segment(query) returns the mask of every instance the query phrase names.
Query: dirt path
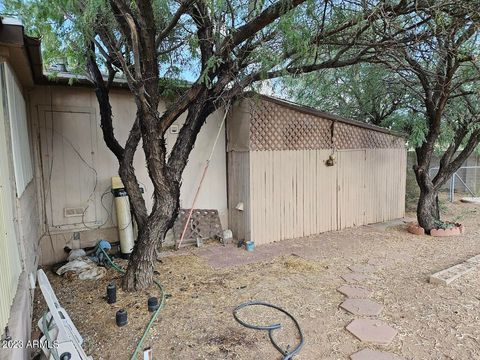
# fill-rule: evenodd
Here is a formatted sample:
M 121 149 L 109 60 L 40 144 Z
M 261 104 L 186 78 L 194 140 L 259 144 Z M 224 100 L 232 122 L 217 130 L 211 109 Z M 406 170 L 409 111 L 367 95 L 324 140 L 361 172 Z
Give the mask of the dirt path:
M 390 346 L 373 348 L 391 352 L 408 359 L 480 359 L 480 279 L 478 270 L 446 287 L 428 284 L 428 275 L 480 253 L 480 205 L 448 205 L 447 218 L 451 219 L 460 214 L 468 232 L 463 236 L 448 238 L 419 237 L 408 234 L 403 226 L 385 229 L 369 226 L 322 234 L 311 238 L 283 242 L 256 249 L 263 255 L 251 261 L 236 262 L 236 267 L 229 267 L 226 252 L 231 251 L 239 256 L 234 249 L 215 248 L 197 249 L 190 254 L 165 257 L 157 266 L 158 276 L 170 296 L 167 303 L 145 344 L 153 348 L 155 359 L 267 359 L 279 359 L 278 353 L 271 345 L 266 333 L 245 329 L 234 321 L 231 312 L 238 303 L 253 299 L 264 300 L 281 306 L 295 315 L 301 324 L 306 338 L 306 344 L 295 360 L 344 359 L 366 346 L 345 330 L 345 326 L 355 317 L 338 307 L 345 297 L 335 290 L 345 283 L 340 276 L 348 271 L 348 265 L 366 263 L 371 260 L 381 263 L 381 270 L 361 284 L 375 290 L 371 299 L 384 305 L 380 318 L 399 331 Z M 48 274 L 61 302 L 85 339 L 85 349 L 96 359 L 128 359 L 142 333 L 149 316 L 146 309 L 147 297 L 156 293 L 155 287 L 147 292 L 132 294 L 117 293 L 118 303 L 111 307 L 103 299 L 107 283 L 117 275 L 110 270 L 108 278 L 97 281 L 72 281 Z M 114 322 L 115 310 L 123 306 L 129 311 L 129 324 L 123 328 L 117 328 Z M 267 311 L 260 313 L 244 313 L 245 318 L 262 322 L 274 321 L 279 315 Z M 278 332 L 278 338 L 285 343 L 293 339 L 293 328 L 287 323 L 286 329 Z M 44 307 L 37 294 L 34 324 Z M 220 259 L 218 269 L 212 268 L 216 257 Z

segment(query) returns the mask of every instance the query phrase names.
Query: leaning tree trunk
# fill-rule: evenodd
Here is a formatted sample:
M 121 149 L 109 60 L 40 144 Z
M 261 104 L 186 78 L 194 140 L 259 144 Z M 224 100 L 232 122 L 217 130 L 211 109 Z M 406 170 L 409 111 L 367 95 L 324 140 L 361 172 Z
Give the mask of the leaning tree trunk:
M 139 228 L 138 238 L 130 258 L 127 270 L 122 284 L 125 291 L 134 291 L 146 288 L 153 284 L 153 275 L 157 244 L 163 241 L 166 233 L 173 225 L 174 221 L 178 214 L 180 193 L 180 182 L 174 179 L 166 164 L 166 156 L 167 152 L 164 137 L 158 125 L 155 110 L 138 107 L 137 111 L 142 138 L 148 173 L 153 185 L 153 205 L 151 213 L 145 217 L 143 223 Z M 127 180 L 127 193 L 131 188 L 137 189 L 138 185 L 134 176 L 132 159 L 121 163 L 121 176 Z M 137 212 L 138 206 L 134 205 L 144 200 L 133 198 L 134 207 L 136 218 L 143 218 Z
M 187 117 L 184 124 L 170 153 L 168 163 L 166 159 L 167 153 L 163 135 L 155 124 L 155 117 L 145 109 L 138 118 L 143 119 L 140 123 L 142 133 L 143 147 L 145 153 L 148 171 L 154 188 L 154 202 L 152 211 L 145 220 L 139 231 L 137 242 L 131 256 L 127 270 L 123 280 L 123 288 L 127 291 L 134 291 L 149 287 L 153 282 L 153 274 L 157 245 L 163 241 L 168 230 L 172 228 L 180 207 L 180 194 L 181 178 L 197 136 L 208 115 L 214 110 L 213 105 L 206 100 L 208 95 L 206 91 L 201 95 L 197 96 L 196 100 L 188 109 Z M 135 190 L 137 186 L 132 166 L 132 159 L 122 162 L 121 167 L 125 167 L 120 173 Z M 133 206 L 135 211 L 142 206 Z M 130 186 L 126 186 L 128 192 Z
M 424 187 L 420 186 L 420 194 L 417 206 L 417 217 L 418 223 L 421 227 L 425 229 L 426 233 L 430 233 L 430 229 L 431 230 L 437 227 L 440 220 L 440 216 L 438 202 L 438 195 L 436 191 L 432 189 L 428 189 Z
M 152 212 L 143 225 L 139 232 L 136 245 L 131 255 L 126 273 L 123 279 L 122 285 L 124 290 L 129 291 L 134 291 L 147 288 L 153 284 L 154 263 L 157 257 L 156 252 L 157 244 L 163 241 L 166 233 L 172 226 L 175 219 L 178 215 L 179 205 L 179 191 L 175 184 L 174 188 L 166 188 L 160 193 L 162 201 L 155 201 L 154 208 Z
M 438 193 L 429 175 L 428 171 L 424 167 L 414 166 L 414 170 L 416 177 L 416 179 L 420 189 L 420 194 L 417 206 L 417 219 L 420 226 L 425 229 L 426 233 L 430 233 L 430 230 L 436 228 L 439 220 L 440 222 L 440 215 L 438 203 Z

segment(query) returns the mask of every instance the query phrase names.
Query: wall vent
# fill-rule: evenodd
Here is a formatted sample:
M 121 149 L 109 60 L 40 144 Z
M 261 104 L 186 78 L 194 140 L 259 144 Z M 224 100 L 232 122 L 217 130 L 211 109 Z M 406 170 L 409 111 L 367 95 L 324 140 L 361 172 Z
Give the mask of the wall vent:
M 71 217 L 80 217 L 84 215 L 85 209 L 84 207 L 75 207 L 73 208 L 64 208 L 64 217 L 68 218 Z

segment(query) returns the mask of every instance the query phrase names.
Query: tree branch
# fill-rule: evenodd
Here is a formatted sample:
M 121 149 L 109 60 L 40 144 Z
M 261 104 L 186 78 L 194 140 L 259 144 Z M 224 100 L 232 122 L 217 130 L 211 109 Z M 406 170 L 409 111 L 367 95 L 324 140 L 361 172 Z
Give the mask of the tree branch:
M 96 62 L 95 53 L 95 47 L 93 41 L 88 48 L 86 56 L 87 60 L 87 68 L 91 76 L 95 88 L 95 92 L 99 105 L 101 123 L 101 127 L 104 139 L 107 146 L 119 160 L 123 159 L 124 154 L 124 150 L 117 140 L 114 134 L 114 130 L 112 120 L 112 111 L 109 96 L 109 91 L 105 84 L 101 73 Z

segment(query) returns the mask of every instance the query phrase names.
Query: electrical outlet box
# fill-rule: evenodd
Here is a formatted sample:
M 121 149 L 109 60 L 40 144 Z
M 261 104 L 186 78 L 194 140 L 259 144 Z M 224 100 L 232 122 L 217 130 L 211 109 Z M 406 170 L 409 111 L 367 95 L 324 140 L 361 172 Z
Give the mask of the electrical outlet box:
M 73 240 L 79 241 L 80 239 L 80 232 L 74 232 L 73 235 Z

